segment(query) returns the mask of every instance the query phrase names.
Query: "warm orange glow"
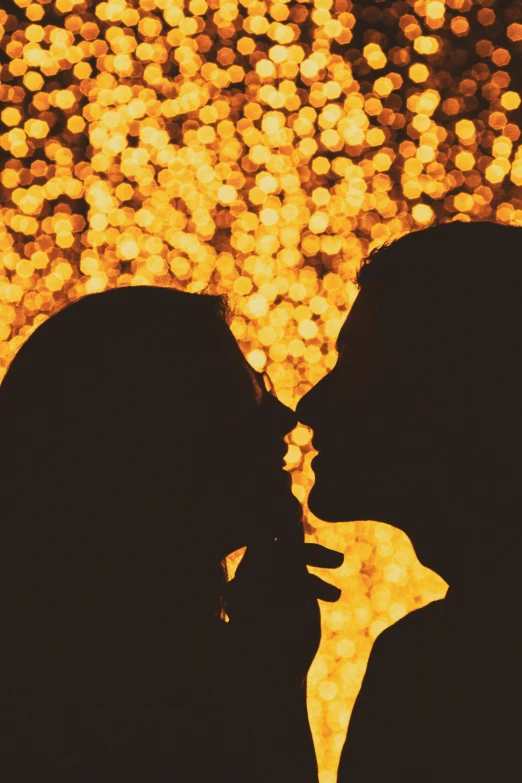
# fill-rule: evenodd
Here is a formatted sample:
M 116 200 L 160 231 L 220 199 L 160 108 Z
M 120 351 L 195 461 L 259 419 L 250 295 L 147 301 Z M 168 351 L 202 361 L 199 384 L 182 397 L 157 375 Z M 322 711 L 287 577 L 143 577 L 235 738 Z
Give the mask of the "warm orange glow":
M 516 114 L 521 102 L 519 81 L 522 24 L 509 4 L 471 0 L 420 0 L 408 3 L 408 14 L 391 3 L 359 4 L 356 11 L 350 0 L 317 0 L 297 3 L 242 0 L 112 0 L 90 4 L 81 0 L 18 0 L 17 18 L 0 9 L 0 36 L 6 57 L 0 80 L 0 149 L 7 157 L 0 175 L 0 375 L 28 333 L 66 301 L 113 286 L 149 284 L 175 286 L 197 293 L 210 284 L 231 294 L 235 312 L 231 328 L 253 367 L 269 370 L 280 399 L 291 406 L 334 365 L 337 333 L 357 293 L 352 278 L 362 258 L 375 246 L 435 219 L 492 220 L 522 224 L 522 158 Z M 388 526 L 369 522 L 332 526 L 307 516 L 309 538 L 346 552 L 345 564 L 331 578 L 345 591 L 339 605 L 323 605 L 324 641 L 309 677 L 309 708 L 323 783 L 333 783 L 350 713 L 375 636 L 406 613 L 444 594 L 445 583 L 419 564 L 405 535 Z M 310 432 L 300 426 L 291 434 L 287 463 L 293 475 L 294 493 L 304 502 L 312 481 Z

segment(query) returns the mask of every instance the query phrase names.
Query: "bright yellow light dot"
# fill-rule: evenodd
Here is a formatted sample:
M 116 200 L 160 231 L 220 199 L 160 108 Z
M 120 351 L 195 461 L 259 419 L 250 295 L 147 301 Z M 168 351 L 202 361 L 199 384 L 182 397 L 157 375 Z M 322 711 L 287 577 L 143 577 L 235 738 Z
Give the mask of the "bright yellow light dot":
M 143 76 L 145 80 L 148 84 L 155 85 L 159 85 L 163 80 L 163 74 L 162 70 L 160 66 L 155 64 L 149 64 L 144 70 Z
M 20 277 L 25 278 L 29 278 L 34 272 L 34 267 L 30 260 L 22 259 L 17 265 L 16 272 Z
M 125 53 L 118 53 L 114 58 L 113 64 L 115 70 L 119 73 L 127 73 L 131 71 L 132 67 L 132 61 L 129 55 Z
M 333 149 L 337 147 L 340 142 L 340 138 L 339 134 L 336 130 L 332 129 L 328 129 L 321 133 L 321 140 L 324 145 L 329 149 Z
M 509 158 L 512 150 L 512 142 L 508 137 L 504 136 L 500 136 L 495 139 L 492 150 L 494 156 L 497 157 Z
M 19 75 L 26 70 L 28 63 L 31 67 L 38 68 L 43 67 L 47 56 L 48 56 L 45 50 L 36 44 L 28 44 L 24 52 L 24 62 L 20 61 L 12 61 L 10 68 L 12 72 L 13 66 L 17 66 L 17 70 L 16 75 Z
M 374 92 L 380 97 L 386 97 L 391 94 L 394 88 L 393 81 L 388 77 L 380 77 L 374 81 Z
M 291 438 L 294 443 L 300 446 L 304 446 L 311 442 L 312 434 L 309 428 L 302 425 L 298 425 L 292 433 Z
M 214 142 L 216 138 L 216 133 L 214 128 L 210 126 L 203 126 L 198 129 L 197 134 L 198 141 L 199 141 L 203 144 L 210 144 Z
M 317 324 L 313 320 L 309 319 L 303 319 L 299 324 L 298 330 L 300 335 L 305 339 L 312 339 L 316 337 L 318 332 Z
M 518 109 L 520 105 L 521 101 L 521 97 L 517 92 L 513 91 L 507 91 L 501 96 L 500 101 L 503 108 L 510 111 Z
M 20 122 L 22 118 L 22 114 L 20 110 L 16 108 L 12 107 L 8 107 L 3 109 L 0 115 L 2 122 L 6 125 L 10 127 L 16 126 Z
M 476 130 L 474 123 L 470 120 L 461 120 L 456 123 L 455 128 L 456 132 L 460 139 L 465 140 L 469 140 L 474 138 Z
M 118 244 L 118 248 L 120 256 L 125 260 L 129 260 L 137 257 L 139 253 L 139 245 L 133 237 L 129 236 L 122 235 Z
M 421 83 L 425 81 L 429 76 L 429 70 L 426 65 L 420 63 L 416 63 L 410 67 L 408 72 L 409 78 L 413 81 L 417 83 Z
M 33 266 L 38 269 L 44 269 L 48 265 L 49 261 L 49 257 L 46 252 L 41 251 L 37 251 L 31 255 L 31 259 Z
M 321 239 L 321 250 L 325 253 L 329 255 L 335 256 L 339 254 L 342 248 L 342 241 L 340 237 L 329 235 L 324 235 Z
M 313 155 L 317 150 L 317 142 L 312 138 L 307 138 L 300 141 L 298 146 L 301 152 L 305 157 L 309 157 Z
M 473 207 L 474 202 L 473 198 L 471 194 L 465 193 L 460 193 L 455 196 L 454 200 L 454 204 L 457 209 L 462 212 L 466 212 L 470 211 Z
M 379 115 L 383 108 L 383 105 L 381 101 L 375 98 L 371 97 L 365 101 L 365 112 L 371 116 Z
M 376 170 L 381 172 L 388 170 L 391 166 L 392 160 L 389 154 L 382 152 L 380 152 L 373 156 L 372 162 Z
M 419 95 L 416 105 L 416 112 L 430 116 L 435 110 L 440 102 L 440 95 L 437 90 L 428 89 Z
M 372 128 L 367 131 L 366 136 L 366 141 L 372 146 L 381 146 L 384 142 L 386 138 L 384 132 L 381 128 Z
M 237 191 L 235 187 L 228 185 L 224 185 L 219 188 L 217 195 L 218 201 L 223 204 L 232 204 L 237 198 Z
M 69 89 L 57 91 L 54 97 L 54 101 L 56 106 L 62 109 L 69 109 L 75 104 L 76 100 L 74 94 Z
M 29 90 L 35 92 L 39 90 L 43 87 L 44 81 L 43 77 L 40 73 L 33 71 L 29 71 L 24 75 L 23 80 L 24 86 Z
M 312 194 L 312 198 L 315 204 L 319 206 L 325 206 L 329 202 L 331 197 L 328 189 L 323 187 L 315 188 Z
M 424 224 L 429 223 L 433 219 L 434 215 L 433 211 L 429 205 L 423 204 L 415 204 L 412 209 L 412 216 L 416 222 L 420 224 Z
M 362 54 L 372 69 L 380 69 L 385 67 L 387 59 L 379 44 L 371 43 L 365 46 Z
M 262 126 L 263 130 L 267 133 L 275 133 L 280 130 L 284 126 L 285 122 L 285 116 L 280 112 L 274 111 L 272 112 L 268 112 L 264 117 L 262 121 Z
M 277 334 L 275 329 L 271 326 L 267 326 L 260 329 L 258 333 L 258 338 L 262 345 L 269 346 L 274 344 L 277 340 Z
M 76 115 L 69 118 L 67 122 L 67 126 L 69 130 L 73 133 L 81 133 L 85 129 L 86 123 L 83 117 Z
M 307 59 L 302 62 L 300 68 L 301 73 L 303 77 L 310 79 L 314 79 L 317 75 L 319 71 L 319 67 L 318 63 L 311 59 Z
M 435 156 L 435 149 L 428 145 L 420 145 L 417 151 L 416 156 L 422 163 L 427 163 L 433 160 Z
M 276 68 L 274 64 L 271 60 L 267 59 L 261 59 L 256 64 L 256 72 L 263 78 L 270 78 L 274 76 L 276 72 Z
M 433 0 L 426 4 L 426 12 L 427 16 L 431 18 L 436 20 L 443 19 L 445 15 L 445 4 L 439 0 Z
M 27 121 L 24 125 L 24 129 L 28 136 L 33 138 L 42 139 L 46 137 L 49 132 L 49 127 L 48 123 L 42 120 L 32 119 Z
M 276 63 L 282 63 L 286 61 L 288 54 L 288 50 L 285 46 L 277 45 L 272 47 L 269 51 L 269 56 L 272 61 Z
M 266 353 L 262 350 L 258 349 L 254 349 L 247 354 L 247 359 L 254 369 L 258 371 L 262 371 L 265 366 L 267 359 Z
M 394 583 L 398 583 L 403 575 L 403 569 L 398 564 L 392 563 L 385 567 L 384 572 L 384 577 L 386 581 Z
M 276 225 L 278 221 L 278 214 L 276 210 L 269 208 L 261 210 L 259 215 L 260 221 L 263 225 L 270 226 Z
M 471 152 L 462 151 L 457 154 L 455 158 L 456 167 L 463 171 L 468 171 L 473 169 L 476 162 L 474 156 Z
M 15 188 L 19 185 L 20 180 L 18 172 L 12 169 L 4 169 L 0 176 L 0 180 L 3 186 L 9 189 Z
M 502 159 L 498 158 L 491 163 L 485 170 L 485 176 L 488 181 L 495 184 L 502 182 L 508 172 L 510 168 L 510 164 L 508 162 L 508 168 L 506 172 L 505 167 L 502 163 Z
M 328 215 L 322 212 L 318 212 L 311 216 L 309 222 L 309 226 L 310 230 L 317 234 L 325 231 L 328 225 Z
M 269 21 L 263 16 L 259 15 L 254 17 L 250 23 L 250 27 L 249 32 L 253 33 L 256 35 L 262 35 L 266 33 L 269 26 Z
M 432 36 L 421 36 L 416 37 L 413 43 L 414 48 L 418 53 L 426 55 L 433 54 L 437 52 L 439 48 L 439 44 L 436 38 Z
M 255 50 L 255 43 L 252 38 L 247 37 L 243 37 L 238 40 L 236 45 L 237 49 L 241 54 L 246 55 L 252 54 Z
M 319 693 L 322 699 L 329 701 L 335 698 L 338 692 L 338 686 L 334 682 L 330 681 L 323 681 L 319 687 Z
M 138 30 L 144 37 L 153 38 L 159 35 L 161 31 L 161 22 L 159 19 L 151 17 L 145 17 L 140 20 L 138 26 Z
M 259 177 L 258 181 L 258 185 L 263 192 L 268 193 L 272 193 L 276 191 L 278 187 L 277 179 L 273 176 L 269 174 L 264 174 Z
M 134 191 L 132 185 L 124 182 L 117 186 L 115 193 L 119 201 L 124 201 L 129 200 L 133 197 Z
M 341 35 L 343 31 L 342 24 L 338 20 L 330 19 L 324 24 L 324 30 L 326 34 L 329 38 L 334 38 Z
M 424 114 L 418 114 L 413 116 L 412 123 L 413 127 L 420 132 L 424 132 L 428 130 L 431 124 L 431 118 Z
M 32 24 L 25 29 L 25 36 L 28 41 L 35 42 L 37 43 L 42 41 L 44 37 L 45 33 L 43 28 L 40 25 Z
M 514 161 L 511 171 L 510 178 L 514 183 L 515 185 L 520 186 L 522 185 L 522 158 Z
M 153 47 L 150 43 L 142 42 L 137 47 L 135 51 L 135 55 L 138 59 L 144 61 L 153 59 L 154 51 Z M 115 63 L 115 67 L 118 71 L 118 69 Z
M 108 217 L 103 214 L 99 213 L 95 214 L 91 217 L 90 223 L 92 228 L 96 231 L 102 231 L 106 229 L 108 224 Z
M 266 298 L 261 294 L 254 294 L 250 296 L 247 305 L 247 311 L 249 315 L 253 318 L 260 318 L 264 316 L 268 311 L 268 304 Z

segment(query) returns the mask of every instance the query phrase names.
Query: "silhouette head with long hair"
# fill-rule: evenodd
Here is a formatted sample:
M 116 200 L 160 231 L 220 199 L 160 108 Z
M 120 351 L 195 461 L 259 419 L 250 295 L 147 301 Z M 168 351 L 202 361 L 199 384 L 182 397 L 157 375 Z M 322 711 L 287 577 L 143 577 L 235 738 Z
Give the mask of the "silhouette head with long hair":
M 223 558 L 236 549 L 261 540 L 273 540 L 281 528 L 300 519 L 301 507 L 291 492 L 290 475 L 284 470 L 285 436 L 296 424 L 295 414 L 274 397 L 243 356 L 229 328 L 226 299 L 218 296 L 143 286 L 115 289 L 84 297 L 55 313 L 32 333 L 12 361 L 0 390 L 2 425 L 2 530 L 3 696 L 27 707 L 21 719 L 27 736 L 32 733 L 25 722 L 37 704 L 49 711 L 31 736 L 41 744 L 38 752 L 52 754 L 52 705 L 115 704 L 118 699 L 133 703 L 176 704 L 183 715 L 183 693 L 189 700 L 184 725 L 192 723 L 192 765 L 203 775 L 207 765 L 218 764 L 216 753 L 226 731 L 211 710 L 224 710 L 223 694 L 218 698 L 223 657 L 219 647 L 224 582 Z M 180 781 L 192 779 L 187 771 L 178 771 Z M 211 716 L 199 735 L 195 724 L 205 720 Z M 199 699 L 200 713 L 189 713 Z

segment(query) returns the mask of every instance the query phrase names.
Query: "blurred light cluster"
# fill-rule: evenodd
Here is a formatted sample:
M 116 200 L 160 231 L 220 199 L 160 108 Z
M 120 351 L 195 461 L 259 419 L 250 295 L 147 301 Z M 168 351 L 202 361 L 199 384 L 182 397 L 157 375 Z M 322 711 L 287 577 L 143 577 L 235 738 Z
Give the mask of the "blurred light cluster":
M 522 149 L 520 145 L 522 62 L 522 5 L 494 0 L 405 0 L 354 3 L 349 0 L 112 0 L 3 0 L 0 15 L 0 375 L 26 336 L 66 301 L 110 287 L 146 284 L 174 286 L 196 293 L 210 285 L 231 295 L 235 313 L 231 328 L 254 367 L 268 370 L 281 400 L 293 406 L 336 362 L 335 338 L 357 292 L 352 280 L 361 259 L 375 246 L 434 220 L 489 220 L 522 224 Z M 347 553 L 345 564 L 334 579 L 345 592 L 340 604 L 323 608 L 324 642 L 310 675 L 309 704 L 323 783 L 332 783 L 349 716 L 375 635 L 404 614 L 444 594 L 444 582 L 420 566 L 406 537 L 392 528 L 370 522 L 328 527 L 309 515 L 308 534 Z M 300 426 L 291 434 L 288 461 L 296 495 L 304 501 L 312 481 L 310 431 Z

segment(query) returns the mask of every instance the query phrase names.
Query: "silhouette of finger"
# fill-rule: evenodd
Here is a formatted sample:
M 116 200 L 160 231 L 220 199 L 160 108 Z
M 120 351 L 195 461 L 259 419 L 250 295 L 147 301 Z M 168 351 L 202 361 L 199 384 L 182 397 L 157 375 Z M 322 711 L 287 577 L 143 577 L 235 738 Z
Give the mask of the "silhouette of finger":
M 310 584 L 310 588 L 317 599 L 329 602 L 334 602 L 338 601 L 342 594 L 342 591 L 338 588 L 326 582 L 317 576 L 310 574 L 309 576 Z
M 305 545 L 305 563 L 309 566 L 334 569 L 340 567 L 344 561 L 344 554 L 335 550 L 330 549 L 318 544 L 310 543 Z

